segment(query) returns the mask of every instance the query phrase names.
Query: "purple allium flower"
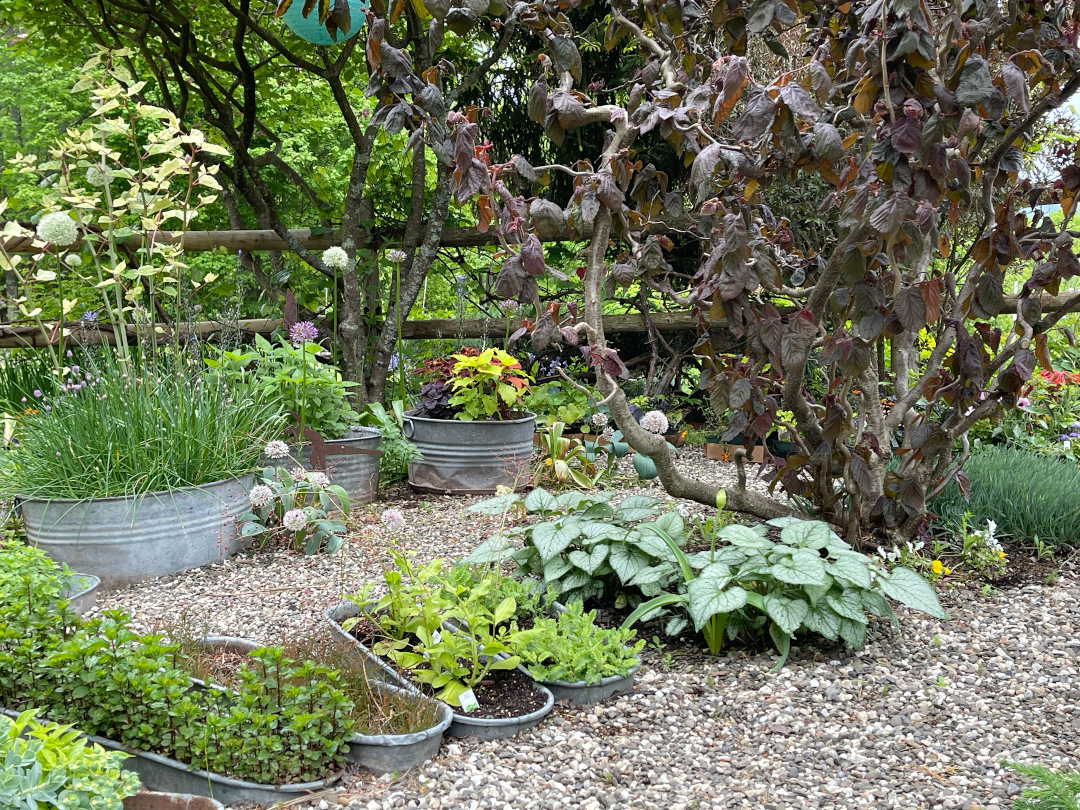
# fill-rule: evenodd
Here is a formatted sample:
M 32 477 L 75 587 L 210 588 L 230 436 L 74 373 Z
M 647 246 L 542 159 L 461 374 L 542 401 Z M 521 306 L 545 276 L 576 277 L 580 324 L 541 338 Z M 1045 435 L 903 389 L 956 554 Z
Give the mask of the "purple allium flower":
M 42 393 L 40 389 L 35 389 L 33 392 L 33 396 L 36 398 L 40 398 L 42 395 Z
M 396 532 L 404 528 L 406 521 L 401 511 L 395 508 L 391 508 L 382 512 L 381 519 L 390 531 Z
M 310 342 L 315 342 L 318 337 L 318 333 L 317 329 L 313 323 L 309 321 L 300 321 L 292 325 L 289 331 L 290 340 L 294 345 L 298 347 Z

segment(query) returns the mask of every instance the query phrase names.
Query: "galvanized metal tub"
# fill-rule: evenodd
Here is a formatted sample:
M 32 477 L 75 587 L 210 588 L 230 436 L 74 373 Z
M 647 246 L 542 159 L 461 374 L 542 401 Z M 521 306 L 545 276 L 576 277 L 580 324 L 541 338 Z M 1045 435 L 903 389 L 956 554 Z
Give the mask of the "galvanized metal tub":
M 396 687 L 418 694 L 421 692 L 404 677 L 384 662 L 371 650 L 342 627 L 342 622 L 359 615 L 360 611 L 353 603 L 340 603 L 327 609 L 324 613 L 331 635 L 336 639 L 343 642 L 352 650 L 364 664 L 366 670 L 372 678 Z
M 545 697 L 544 707 L 523 716 L 508 718 L 486 718 L 455 712 L 449 732 L 452 737 L 474 736 L 487 740 L 508 738 L 537 725 L 552 711 L 555 699 L 551 691 L 544 686 L 534 681 L 533 688 Z
M 626 694 L 633 691 L 636 672 L 641 668 L 639 663 L 625 676 L 611 676 L 601 679 L 598 683 L 588 684 L 584 681 L 573 682 L 557 681 L 545 681 L 541 682 L 554 696 L 556 700 L 565 700 L 575 705 L 584 705 L 598 702 L 617 695 Z
M 151 577 L 174 574 L 228 558 L 241 548 L 242 542 L 236 523 L 237 516 L 250 508 L 248 498 L 253 478 L 247 476 L 193 487 L 134 496 L 77 500 L 61 499 L 43 500 L 27 499 L 20 502 L 29 544 L 41 549 L 57 562 L 66 563 L 70 569 L 96 575 L 105 587 L 117 587 Z
M 454 716 L 450 707 L 443 703 L 439 703 L 436 723 L 432 726 L 414 733 L 373 735 L 354 733 L 350 739 L 346 760 L 376 774 L 401 773 L 418 766 L 431 759 L 438 753 L 444 734 L 453 722 Z M 246 654 L 263 646 L 251 640 L 227 636 L 207 636 L 202 643 L 208 647 Z M 371 686 L 377 691 L 408 694 L 417 698 L 416 691 L 373 679 Z M 202 681 L 195 679 L 200 686 L 206 686 Z M 353 637 L 349 636 L 350 640 L 360 646 Z M 339 637 L 339 633 L 334 631 L 334 637 Z M 349 635 L 341 630 L 340 635 Z
M 423 458 L 408 464 L 409 485 L 420 491 L 456 494 L 491 494 L 500 486 L 523 488 L 530 478 L 536 415 L 530 413 L 519 419 L 500 421 L 462 421 L 450 419 L 433 419 L 416 415 L 415 410 L 404 414 L 403 434 L 416 445 Z
M 167 793 L 140 790 L 137 794 L 123 799 L 123 810 L 225 810 L 224 805 L 213 799 L 189 794 Z
M 312 465 L 312 450 L 310 445 L 303 447 L 302 462 L 307 469 L 318 469 L 326 472 L 332 483 L 341 486 L 349 496 L 352 506 L 372 503 L 377 497 L 379 485 L 380 453 L 346 453 L 348 447 L 376 452 L 382 440 L 381 434 L 376 428 L 361 427 L 351 430 L 344 439 L 322 441 L 323 464 Z
M 68 578 L 67 582 L 61 592 L 61 598 L 68 601 L 68 609 L 78 614 L 84 614 L 94 606 L 96 599 L 96 592 L 100 584 L 100 577 L 78 573 L 73 573 Z

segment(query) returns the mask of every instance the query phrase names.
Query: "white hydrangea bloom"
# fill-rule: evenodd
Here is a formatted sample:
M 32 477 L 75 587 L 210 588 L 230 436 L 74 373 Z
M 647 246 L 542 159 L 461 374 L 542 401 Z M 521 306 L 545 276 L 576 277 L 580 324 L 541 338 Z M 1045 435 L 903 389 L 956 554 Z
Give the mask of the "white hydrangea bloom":
M 67 212 L 53 212 L 42 216 L 37 225 L 37 236 L 43 241 L 62 247 L 74 244 L 78 238 L 78 225 Z
M 256 507 L 261 507 L 265 506 L 271 502 L 273 498 L 273 491 L 269 486 L 262 484 L 257 484 L 249 491 L 249 499 L 251 504 Z
M 348 264 L 348 257 L 346 251 L 339 246 L 333 246 L 323 251 L 322 256 L 322 261 L 329 267 L 338 271 L 344 271 Z
M 640 426 L 645 430 L 652 433 L 660 435 L 665 434 L 669 428 L 669 423 L 665 414 L 658 410 L 654 410 L 648 412 L 643 415 L 640 421 Z
M 264 449 L 264 453 L 268 458 L 275 459 L 283 458 L 289 456 L 289 447 L 283 440 L 272 440 L 267 443 Z
M 294 509 L 286 512 L 283 517 L 282 521 L 285 528 L 291 531 L 298 531 L 304 528 L 307 524 L 307 517 L 303 509 Z

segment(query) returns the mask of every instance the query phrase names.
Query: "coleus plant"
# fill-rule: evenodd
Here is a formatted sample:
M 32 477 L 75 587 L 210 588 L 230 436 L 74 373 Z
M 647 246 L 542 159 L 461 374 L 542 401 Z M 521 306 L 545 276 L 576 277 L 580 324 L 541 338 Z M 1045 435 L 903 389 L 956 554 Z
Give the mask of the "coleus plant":
M 417 406 L 417 415 L 432 418 L 452 418 L 464 421 L 513 419 L 523 415 L 524 400 L 530 389 L 530 377 L 522 368 L 520 362 L 503 350 L 491 348 L 481 352 L 469 346 L 448 358 L 428 359 L 418 371 L 424 381 Z

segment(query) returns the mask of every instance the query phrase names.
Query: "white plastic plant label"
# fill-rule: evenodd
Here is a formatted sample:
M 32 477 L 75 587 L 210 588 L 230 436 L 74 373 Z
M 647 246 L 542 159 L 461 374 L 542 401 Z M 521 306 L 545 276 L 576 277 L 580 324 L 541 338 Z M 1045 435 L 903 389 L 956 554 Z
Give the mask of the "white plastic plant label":
M 441 643 L 441 635 L 440 631 L 436 629 L 432 633 L 432 643 L 437 644 Z
M 477 699 L 472 689 L 470 688 L 461 693 L 459 697 L 460 706 L 463 711 L 467 713 L 477 710 L 479 706 Z

